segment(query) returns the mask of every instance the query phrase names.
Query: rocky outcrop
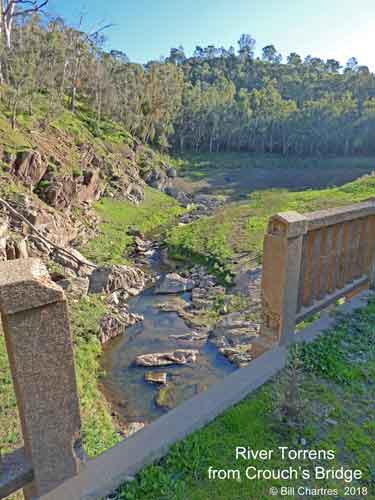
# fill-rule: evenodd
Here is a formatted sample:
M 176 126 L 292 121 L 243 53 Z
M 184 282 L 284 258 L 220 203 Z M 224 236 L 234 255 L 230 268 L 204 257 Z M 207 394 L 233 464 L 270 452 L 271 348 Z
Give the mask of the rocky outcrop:
M 102 317 L 100 321 L 100 341 L 103 345 L 110 340 L 122 334 L 126 328 L 135 324 L 138 322 L 143 320 L 143 317 L 139 315 L 130 313 L 126 308 L 122 308 L 122 310 L 114 314 L 109 314 Z
M 98 200 L 100 197 L 102 192 L 102 188 L 99 170 L 85 170 L 82 175 L 79 179 L 77 185 L 77 194 L 79 202 L 84 202 L 89 203 Z
M 114 265 L 110 266 L 105 266 L 95 269 L 90 276 L 89 293 L 100 293 L 104 292 L 109 293 L 122 289 L 126 290 L 129 295 L 136 295 L 140 293 L 145 286 L 145 276 L 143 271 L 139 269 L 123 265 Z
M 47 171 L 48 167 L 48 162 L 47 158 L 37 151 L 26 150 L 18 152 L 11 165 L 11 174 L 23 182 L 25 185 L 33 188 L 39 183 Z M 9 161 L 13 159 L 8 157 Z
M 164 366 L 177 364 L 178 365 L 184 365 L 188 363 L 192 363 L 196 362 L 199 352 L 198 350 L 184 349 L 180 349 L 172 352 L 156 353 L 140 355 L 136 357 L 135 362 L 136 366 L 144 366 L 148 367 L 155 366 Z
M 148 185 L 154 188 L 164 192 L 167 188 L 171 186 L 171 181 L 165 171 L 159 168 L 153 167 L 148 171 L 144 174 L 143 178 Z
M 53 179 L 48 185 L 42 192 L 42 196 L 45 201 L 49 205 L 59 210 L 66 210 L 71 207 L 72 204 L 77 197 L 77 183 L 73 178 L 69 177 Z
M 155 294 L 170 294 L 183 292 L 192 290 L 194 286 L 193 280 L 183 277 L 176 273 L 171 273 L 166 275 L 162 281 L 158 284 L 155 290 Z

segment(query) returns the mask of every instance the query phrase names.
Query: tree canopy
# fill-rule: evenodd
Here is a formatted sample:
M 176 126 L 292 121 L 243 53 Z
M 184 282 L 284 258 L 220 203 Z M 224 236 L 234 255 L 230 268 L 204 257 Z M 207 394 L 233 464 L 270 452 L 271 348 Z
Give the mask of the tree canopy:
M 4 88 L 2 98 L 10 108 L 13 125 L 17 125 L 17 114 L 31 111 L 34 98 L 39 93 L 47 94 L 54 113 L 67 104 L 74 111 L 78 103 L 90 110 L 97 124 L 106 119 L 117 121 L 142 141 L 164 149 L 171 148 L 177 151 L 243 151 L 306 155 L 341 154 L 365 154 L 375 152 L 375 76 L 366 66 L 360 65 L 355 57 L 350 58 L 344 67 L 334 59 L 323 60 L 310 55 L 303 59 L 298 53 L 292 52 L 285 61 L 272 43 L 262 48 L 261 57 L 255 57 L 256 38 L 245 33 L 239 37 L 237 51 L 234 47 L 197 46 L 191 58 L 186 55 L 183 47 L 172 47 L 167 58 L 142 65 L 131 62 L 125 53 L 119 50 L 105 51 L 104 46 L 105 27 L 89 34 L 68 25 L 60 18 L 46 18 L 34 10 L 45 2 L 31 2 L 35 9 L 13 18 L 11 43 L 5 34 L 1 42 L 1 70 Z

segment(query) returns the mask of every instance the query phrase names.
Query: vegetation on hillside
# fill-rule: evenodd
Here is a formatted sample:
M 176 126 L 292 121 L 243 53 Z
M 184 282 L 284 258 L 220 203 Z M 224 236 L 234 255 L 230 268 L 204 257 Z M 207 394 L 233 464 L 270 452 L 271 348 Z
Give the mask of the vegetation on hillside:
M 250 465 L 263 469 L 282 469 L 304 467 L 312 472 L 315 466 L 322 465 L 325 469 L 340 468 L 361 470 L 363 477 L 350 483 L 342 479 L 329 479 L 318 481 L 312 479 L 288 481 L 288 486 L 337 489 L 341 498 L 346 486 L 358 488 L 350 495 L 356 498 L 372 498 L 375 494 L 375 425 L 367 409 L 374 404 L 375 397 L 374 384 L 369 382 L 375 377 L 374 325 L 375 321 L 375 302 L 371 301 L 369 305 L 351 316 L 341 318 L 338 324 L 312 343 L 292 351 L 289 365 L 280 375 L 204 428 L 173 446 L 167 456 L 158 463 L 147 467 L 131 482 L 125 483 L 117 492 L 115 498 L 119 500 L 189 499 L 198 500 L 247 498 L 257 500 L 270 499 L 270 488 L 285 486 L 286 481 L 270 479 L 246 480 L 245 470 Z M 281 460 L 278 446 L 286 446 L 292 449 L 334 450 L 335 458 L 329 461 L 319 460 Z M 248 461 L 235 459 L 236 446 L 248 446 L 254 450 L 271 449 L 276 450 L 272 458 L 266 462 L 259 459 Z M 208 470 L 210 466 L 214 469 L 240 471 L 242 480 L 232 477 L 225 480 L 208 480 Z M 298 388 L 291 399 L 291 380 Z M 328 497 L 323 493 L 313 497 L 321 500 Z
M 101 220 L 98 236 L 89 241 L 81 251 L 88 257 L 99 264 L 120 264 L 126 262 L 134 238 L 126 232 L 131 228 L 147 234 L 154 232 L 171 224 L 184 210 L 174 199 L 152 188 L 146 188 L 144 201 L 137 206 L 127 201 L 120 201 L 104 198 L 94 205 Z
M 90 112 L 86 122 L 93 134 L 100 136 L 108 120 L 115 122 L 141 141 L 164 149 L 170 146 L 179 151 L 249 151 L 305 155 L 373 153 L 375 128 L 375 75 L 353 57 L 342 67 L 339 61 L 308 56 L 304 60 L 296 53 L 290 53 L 285 62 L 272 44 L 263 47 L 261 59 L 255 57 L 255 39 L 246 33 L 240 36 L 237 49 L 210 46 L 197 48 L 189 58 L 182 48 L 172 48 L 169 56 L 162 61 L 151 61 L 145 65 L 130 62 L 126 54 L 118 50 L 106 51 L 104 45 L 107 26 L 100 26 L 96 32 L 89 34 L 68 25 L 62 19 L 31 12 L 27 15 L 19 15 L 26 3 L 40 4 L 36 2 L 16 2 L 18 14 L 11 23 L 11 37 L 4 28 L 5 43 L 0 55 L 0 82 L 2 86 L 1 98 L 13 128 L 22 122 L 22 115 L 33 115 L 35 101 L 41 93 L 48 96 L 48 106 L 40 120 L 40 127 L 45 127 L 67 107 L 72 111 L 77 111 L 81 102 Z M 118 141 L 124 139 L 120 128 L 117 132 Z

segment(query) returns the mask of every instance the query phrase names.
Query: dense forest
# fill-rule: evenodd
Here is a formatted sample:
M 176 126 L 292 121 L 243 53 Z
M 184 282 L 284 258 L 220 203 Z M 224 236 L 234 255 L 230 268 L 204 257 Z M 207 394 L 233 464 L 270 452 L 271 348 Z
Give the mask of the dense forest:
M 102 26 L 91 33 L 69 26 L 60 18 L 51 18 L 40 10 L 47 2 L 21 2 L 17 0 L 8 2 L 14 9 L 3 12 L 1 20 L 2 37 L 0 78 L 2 83 L 1 99 L 15 128 L 23 113 L 33 113 L 33 104 L 40 93 L 48 96 L 49 108 L 41 119 L 41 126 L 47 126 L 65 105 L 76 111 L 83 107 L 90 113 L 94 133 L 107 120 L 117 121 L 141 141 L 165 150 L 184 151 L 240 151 L 280 153 L 284 155 L 335 155 L 366 154 L 375 152 L 375 75 L 353 57 L 343 67 L 334 59 L 323 60 L 309 55 L 304 60 L 296 53 L 291 53 L 285 62 L 272 44 L 264 47 L 261 57 L 255 57 L 256 40 L 249 35 L 240 35 L 237 48 L 197 47 L 191 57 L 186 56 L 182 47 L 171 49 L 169 57 L 142 65 L 130 62 L 125 52 L 105 50 L 105 38 L 111 26 Z

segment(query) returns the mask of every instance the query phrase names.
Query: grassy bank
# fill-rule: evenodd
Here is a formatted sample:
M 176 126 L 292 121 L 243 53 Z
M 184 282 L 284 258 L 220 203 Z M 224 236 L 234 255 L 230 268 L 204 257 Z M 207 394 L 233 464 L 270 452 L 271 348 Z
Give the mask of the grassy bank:
M 146 468 L 133 481 L 122 486 L 117 493 L 117 500 L 178 500 L 245 499 L 264 500 L 270 498 L 269 487 L 293 486 L 324 487 L 338 490 L 338 497 L 344 497 L 344 487 L 368 488 L 351 494 L 351 498 L 375 498 L 375 428 L 373 416 L 375 397 L 375 351 L 374 347 L 375 301 L 365 308 L 349 317 L 341 318 L 338 324 L 318 340 L 291 353 L 290 364 L 279 376 L 236 406 L 226 412 L 209 425 L 172 447 L 167 456 L 157 464 Z M 250 464 L 260 469 L 297 468 L 302 467 L 311 472 L 311 479 L 285 481 L 274 479 L 247 480 L 245 470 Z M 333 460 L 303 460 L 281 459 L 279 445 L 295 449 L 334 450 Z M 313 476 L 314 467 L 320 465 L 327 468 L 360 469 L 363 475 L 361 479 L 348 483 L 341 479 L 329 479 L 315 480 Z M 236 446 L 248 446 L 254 450 L 276 450 L 268 461 L 235 459 Z M 208 470 L 210 466 L 215 469 L 240 471 L 240 479 L 208 480 Z M 313 497 L 322 500 L 328 497 L 324 493 Z
M 216 211 L 214 215 L 203 218 L 188 225 L 175 227 L 169 231 L 167 242 L 171 255 L 180 260 L 204 261 L 212 267 L 221 271 L 225 269 L 230 270 L 232 262 L 243 254 L 250 254 L 261 250 L 263 237 L 267 222 L 270 216 L 280 211 L 293 210 L 304 212 L 350 204 L 364 200 L 375 195 L 375 177 L 367 176 L 339 187 L 301 191 L 273 190 L 265 190 L 256 192 L 249 195 L 247 201 L 232 203 Z
M 103 199 L 95 205 L 96 210 L 101 219 L 98 236 L 89 241 L 82 251 L 87 257 L 101 264 L 107 263 L 118 264 L 125 263 L 133 237 L 128 235 L 127 231 L 130 227 L 135 228 L 144 233 L 148 234 L 156 231 L 160 228 L 169 224 L 180 214 L 184 211 L 174 199 L 154 189 L 147 187 L 145 191 L 145 200 L 138 206 L 126 201 L 118 201 L 110 199 Z

